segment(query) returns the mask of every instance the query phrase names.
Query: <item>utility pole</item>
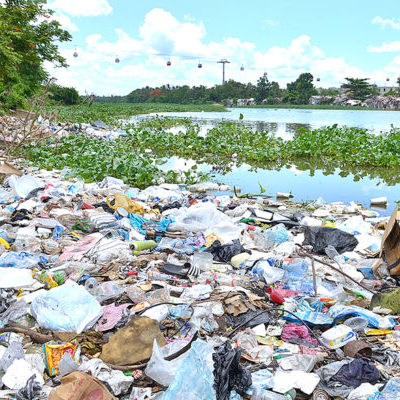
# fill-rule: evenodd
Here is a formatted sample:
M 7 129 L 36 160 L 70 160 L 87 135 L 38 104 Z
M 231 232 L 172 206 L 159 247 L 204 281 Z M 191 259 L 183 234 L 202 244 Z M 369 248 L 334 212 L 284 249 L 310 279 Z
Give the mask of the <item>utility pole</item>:
M 226 59 L 222 59 L 219 61 L 217 61 L 217 63 L 221 63 L 223 66 L 223 71 L 222 84 L 226 83 L 225 82 L 225 64 L 226 64 L 231 62 Z

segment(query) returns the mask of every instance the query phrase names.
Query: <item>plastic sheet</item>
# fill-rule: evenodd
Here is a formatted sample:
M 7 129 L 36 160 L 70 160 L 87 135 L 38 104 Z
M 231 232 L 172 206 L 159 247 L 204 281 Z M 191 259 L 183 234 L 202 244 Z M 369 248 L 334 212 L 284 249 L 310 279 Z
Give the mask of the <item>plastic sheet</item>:
M 80 333 L 93 326 L 102 314 L 102 308 L 95 298 L 88 293 L 82 286 L 78 286 L 75 282 L 69 280 L 63 285 L 50 290 L 46 293 L 35 298 L 31 305 L 31 312 L 38 323 L 40 327 L 54 331 L 58 331 L 75 332 Z

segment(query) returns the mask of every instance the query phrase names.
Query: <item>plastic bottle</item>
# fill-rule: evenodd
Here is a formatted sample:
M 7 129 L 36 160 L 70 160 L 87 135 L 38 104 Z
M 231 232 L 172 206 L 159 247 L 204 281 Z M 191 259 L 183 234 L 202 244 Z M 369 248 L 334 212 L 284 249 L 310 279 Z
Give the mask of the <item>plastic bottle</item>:
M 326 253 L 328 257 L 340 264 L 344 264 L 345 262 L 345 258 L 337 252 L 336 248 L 331 245 L 328 245 L 325 249 L 325 253 Z
M 284 261 L 282 264 L 282 269 L 286 270 L 287 272 L 287 276 L 289 276 L 293 279 L 302 279 L 306 274 L 308 269 L 308 265 L 306 261 L 305 260 L 300 258 L 297 258 L 290 261 Z
M 218 283 L 219 284 L 223 286 L 230 286 L 237 287 L 235 286 L 245 287 L 249 287 L 250 285 L 250 281 L 246 279 L 244 279 L 240 277 L 227 274 L 218 274 L 216 278 L 216 279 Z
M 145 240 L 143 241 L 136 241 L 132 243 L 132 248 L 133 246 L 134 250 L 139 251 L 147 250 L 155 248 L 157 244 L 156 243 L 155 241 L 151 240 Z
M 98 283 L 96 279 L 92 277 L 86 280 L 85 285 L 86 290 L 90 291 L 96 289 L 98 287 Z

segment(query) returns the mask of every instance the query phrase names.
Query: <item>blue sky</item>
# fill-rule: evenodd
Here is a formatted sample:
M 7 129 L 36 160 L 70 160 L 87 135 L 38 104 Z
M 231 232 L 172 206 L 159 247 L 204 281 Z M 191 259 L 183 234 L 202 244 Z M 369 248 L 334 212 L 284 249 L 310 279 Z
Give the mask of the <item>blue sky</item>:
M 227 67 L 227 77 L 244 82 L 254 82 L 266 71 L 270 80 L 275 80 L 284 87 L 302 72 L 310 72 L 321 80 L 320 87 L 339 86 L 346 76 L 368 77 L 379 85 L 384 85 L 386 78 L 390 78 L 389 84 L 394 84 L 400 73 L 400 14 L 397 0 L 374 1 L 370 0 L 318 0 L 247 0 L 204 0 L 200 1 L 168 0 L 50 0 L 48 5 L 56 10 L 56 18 L 73 34 L 73 42 L 60 46 L 70 65 L 68 69 L 49 69 L 61 84 L 76 87 L 81 93 L 112 94 L 126 94 L 133 89 L 147 85 L 154 86 L 165 84 L 213 85 L 221 82 L 221 66 L 215 62 L 221 58 L 227 58 L 232 62 Z M 202 69 L 196 68 L 199 61 L 204 65 Z M 73 57 L 75 45 L 79 56 Z M 117 55 L 121 61 L 118 65 L 114 61 Z M 165 66 L 169 58 L 172 63 L 171 67 Z M 239 71 L 242 64 L 245 71 Z

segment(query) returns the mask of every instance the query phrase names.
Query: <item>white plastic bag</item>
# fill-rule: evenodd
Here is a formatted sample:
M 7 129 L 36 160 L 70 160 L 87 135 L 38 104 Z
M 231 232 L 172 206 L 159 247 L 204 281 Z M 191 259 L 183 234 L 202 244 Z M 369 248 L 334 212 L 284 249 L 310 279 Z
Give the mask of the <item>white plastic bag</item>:
M 163 358 L 168 354 L 168 349 L 160 348 L 158 345 L 156 340 L 154 340 L 153 347 L 153 352 L 150 360 L 145 370 L 145 374 L 152 379 L 158 383 L 166 387 L 170 385 L 174 379 L 176 373 L 180 366 L 182 362 L 186 357 L 186 353 L 177 358 L 171 361 L 168 361 Z M 183 345 L 187 345 L 184 342 Z M 164 347 L 168 347 L 168 345 Z
M 69 279 L 64 285 L 51 289 L 43 295 L 36 297 L 31 304 L 31 312 L 41 328 L 57 331 L 75 332 L 79 334 L 93 326 L 97 320 L 101 317 L 103 312 L 99 302 L 82 287 Z

